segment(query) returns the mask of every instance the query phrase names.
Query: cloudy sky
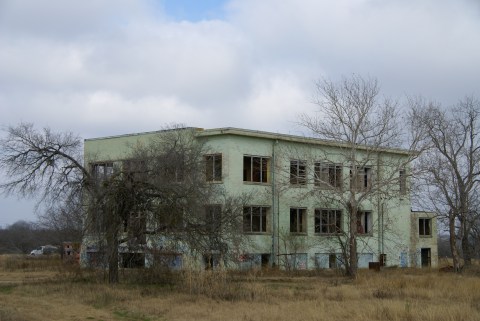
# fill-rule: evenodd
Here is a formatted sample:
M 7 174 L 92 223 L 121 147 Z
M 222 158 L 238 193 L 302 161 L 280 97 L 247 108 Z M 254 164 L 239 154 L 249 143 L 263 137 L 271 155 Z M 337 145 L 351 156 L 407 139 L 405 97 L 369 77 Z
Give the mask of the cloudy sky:
M 400 99 L 419 94 L 447 105 L 453 104 L 466 95 L 480 96 L 480 1 L 474 0 L 152 0 L 88 0 L 82 1 L 50 0 L 0 0 L 0 126 L 4 127 L 22 122 L 33 122 L 39 127 L 47 126 L 60 131 L 72 131 L 84 138 L 156 130 L 169 123 L 182 123 L 192 126 L 208 128 L 228 126 L 296 134 L 302 130 L 293 123 L 299 112 L 314 112 L 312 101 L 315 80 L 324 77 L 335 80 L 353 73 L 377 78 L 385 95 Z M 0 197 L 0 225 L 5 226 L 19 219 L 34 220 L 32 202 Z

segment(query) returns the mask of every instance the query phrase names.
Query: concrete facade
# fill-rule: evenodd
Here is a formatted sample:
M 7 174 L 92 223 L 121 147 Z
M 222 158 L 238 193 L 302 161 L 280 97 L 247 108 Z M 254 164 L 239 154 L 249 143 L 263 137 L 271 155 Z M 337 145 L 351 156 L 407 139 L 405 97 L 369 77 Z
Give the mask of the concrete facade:
M 244 231 L 251 240 L 249 247 L 244 249 L 237 263 L 240 268 L 256 267 L 265 264 L 298 269 L 333 268 L 342 266 L 343 258 L 338 234 L 330 230 L 332 224 L 346 230 L 348 222 L 345 208 L 330 195 L 333 186 L 338 183 L 340 188 L 347 192 L 350 179 L 350 170 L 341 154 L 345 152 L 345 146 L 339 143 L 310 138 L 231 128 L 215 129 L 192 129 L 197 140 L 205 142 L 208 147 L 208 155 L 219 155 L 216 161 L 221 163 L 221 177 L 213 183 L 223 185 L 226 191 L 234 193 L 247 192 L 254 194 L 250 211 L 259 211 L 261 219 L 250 224 Z M 369 197 L 362 202 L 358 222 L 359 234 L 358 239 L 359 267 L 366 268 L 371 261 L 384 262 L 386 266 L 416 267 L 437 265 L 436 218 L 430 213 L 411 212 L 411 201 L 409 196 L 408 167 L 401 173 L 389 166 L 390 161 L 406 159 L 409 155 L 405 150 L 391 149 L 378 150 L 375 160 L 368 160 L 362 177 L 367 181 L 389 176 L 394 177 L 398 183 L 389 187 L 389 197 Z M 162 131 L 85 140 L 85 162 L 116 162 L 126 158 L 131 147 L 162 134 Z M 325 176 L 331 186 L 326 187 L 317 182 L 320 175 Z M 243 218 L 252 220 L 253 214 Z

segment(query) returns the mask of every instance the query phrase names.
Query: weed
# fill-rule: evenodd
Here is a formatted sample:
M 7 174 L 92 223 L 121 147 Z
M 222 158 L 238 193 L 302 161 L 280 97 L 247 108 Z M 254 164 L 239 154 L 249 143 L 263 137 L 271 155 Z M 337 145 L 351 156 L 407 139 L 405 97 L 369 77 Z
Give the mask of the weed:
M 13 290 L 16 286 L 17 285 L 0 285 L 0 294 L 11 294 Z

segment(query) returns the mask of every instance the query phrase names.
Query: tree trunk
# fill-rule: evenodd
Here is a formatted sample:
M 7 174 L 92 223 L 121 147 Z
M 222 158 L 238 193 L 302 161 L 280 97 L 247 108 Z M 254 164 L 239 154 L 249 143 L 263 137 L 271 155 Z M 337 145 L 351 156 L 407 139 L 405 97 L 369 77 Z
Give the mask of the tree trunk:
M 357 254 L 357 242 L 356 238 L 357 230 L 357 206 L 355 200 L 350 201 L 349 216 L 349 233 L 348 237 L 349 241 L 349 265 L 347 271 L 347 275 L 352 278 L 356 278 L 357 276 L 358 265 Z
M 349 266 L 347 272 L 347 276 L 351 277 L 352 278 L 356 278 L 357 276 L 358 265 L 357 260 L 357 246 L 356 235 L 352 234 L 354 235 L 350 235 L 349 246 Z
M 107 228 L 107 238 L 106 236 L 107 241 L 108 261 L 108 281 L 111 285 L 119 282 L 119 270 L 118 265 L 119 261 L 118 248 L 118 232 L 116 228 L 111 226 Z
M 464 263 L 465 266 L 470 266 L 472 263 L 472 259 L 474 255 L 474 251 L 473 244 L 470 242 L 468 233 L 464 233 L 462 236 L 461 244 L 462 248 Z
M 454 272 L 459 273 L 460 271 L 459 255 L 458 252 L 456 245 L 456 236 L 455 221 L 455 217 L 450 217 L 449 220 L 449 241 L 452 255 Z

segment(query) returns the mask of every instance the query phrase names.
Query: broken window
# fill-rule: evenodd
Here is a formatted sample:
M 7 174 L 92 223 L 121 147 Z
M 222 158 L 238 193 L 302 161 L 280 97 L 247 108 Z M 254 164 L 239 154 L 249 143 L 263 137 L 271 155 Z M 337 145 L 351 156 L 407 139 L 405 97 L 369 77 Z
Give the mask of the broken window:
M 401 169 L 399 172 L 399 189 L 400 195 L 405 195 L 406 193 L 406 174 L 405 169 Z
M 121 266 L 124 268 L 143 268 L 145 265 L 145 254 L 143 253 L 133 253 L 129 252 L 127 253 L 121 253 Z
M 269 181 L 268 173 L 270 164 L 270 158 L 266 157 L 248 156 L 244 156 L 243 161 L 244 165 L 243 166 L 243 182 L 251 182 L 268 183 Z
M 371 167 L 357 167 L 356 170 L 356 176 L 351 169 L 350 172 L 351 185 L 354 186 L 357 191 L 366 191 L 371 187 L 372 179 L 372 171 Z
M 291 208 L 290 211 L 290 232 L 293 233 L 306 233 L 306 209 L 304 208 Z
M 340 268 L 344 266 L 343 261 L 342 254 L 338 253 L 315 253 L 315 263 L 317 268 L 332 269 Z
M 419 221 L 419 235 L 422 236 L 431 236 L 431 219 L 427 218 L 420 218 Z
M 113 162 L 105 162 L 101 163 L 95 163 L 91 164 L 92 172 L 92 174 L 96 181 L 103 181 L 107 179 L 109 177 L 113 175 L 114 171 Z
M 342 232 L 342 210 L 334 209 L 315 209 L 315 233 L 320 234 L 336 234 Z
M 342 176 L 342 166 L 337 164 L 329 163 L 316 162 L 314 165 L 314 182 L 315 186 L 318 186 L 324 188 L 342 188 L 343 177 Z
M 212 155 L 207 155 L 205 156 L 206 168 L 206 181 L 211 182 L 221 182 L 222 180 L 222 155 L 220 154 L 216 154 Z
M 308 257 L 306 253 L 293 253 L 291 254 L 287 254 L 286 257 L 286 268 L 292 270 L 306 270 L 307 268 Z
M 372 232 L 372 212 L 368 211 L 357 211 L 357 233 L 360 234 L 371 234 Z
M 248 233 L 259 232 L 266 232 L 267 217 L 268 207 L 254 206 L 249 207 L 244 207 L 243 222 L 243 228 L 244 232 Z
M 306 161 L 300 160 L 291 160 L 290 163 L 290 184 L 295 185 L 305 185 L 307 181 L 306 176 Z

